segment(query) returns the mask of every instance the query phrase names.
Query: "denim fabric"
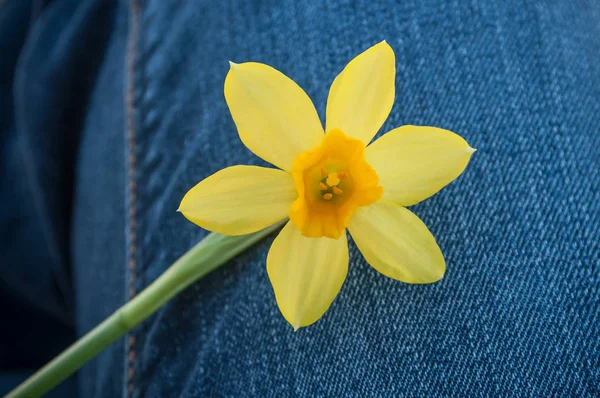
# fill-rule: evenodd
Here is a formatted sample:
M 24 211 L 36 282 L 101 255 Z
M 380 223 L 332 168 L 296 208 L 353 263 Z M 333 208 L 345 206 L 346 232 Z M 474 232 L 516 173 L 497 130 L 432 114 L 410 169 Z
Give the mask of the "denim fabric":
M 405 124 L 433 125 L 456 131 L 478 150 L 463 176 L 435 196 L 411 209 L 430 227 L 447 259 L 446 278 L 433 285 L 408 285 L 384 277 L 368 266 L 352 242 L 348 279 L 327 314 L 314 325 L 294 333 L 279 313 L 265 269 L 265 257 L 273 236 L 201 280 L 89 364 L 78 375 L 81 396 L 384 396 L 556 396 L 597 397 L 600 393 L 600 2 L 579 0 L 423 1 L 205 1 L 169 2 L 154 0 L 113 3 L 90 0 L 78 3 L 57 0 L 45 8 L 25 43 L 31 64 L 21 60 L 19 67 L 50 100 L 29 90 L 33 108 L 16 105 L 15 113 L 28 116 L 23 129 L 17 124 L 16 132 L 30 138 L 45 137 L 35 148 L 41 180 L 50 177 L 46 161 L 53 156 L 47 145 L 59 129 L 47 117 L 68 114 L 74 118 L 67 130 L 78 138 L 75 148 L 66 148 L 73 173 L 62 175 L 72 185 L 56 189 L 68 198 L 47 197 L 46 206 L 68 206 L 46 224 L 54 228 L 69 219 L 71 224 L 52 231 L 51 238 L 67 233 L 67 243 L 56 269 L 49 262 L 35 265 L 72 283 L 73 293 L 64 299 L 74 307 L 76 333 L 83 334 L 161 274 L 182 253 L 207 234 L 174 211 L 185 192 L 199 180 L 232 164 L 264 164 L 241 144 L 223 98 L 223 84 L 229 61 L 259 61 L 277 67 L 304 88 L 323 117 L 329 85 L 346 63 L 363 50 L 386 38 L 397 58 L 396 103 L 381 132 Z M 44 58 L 59 61 L 50 80 Z M 3 275 L 19 261 L 17 256 L 1 266 Z M 58 84 L 60 78 L 76 82 L 75 87 Z
M 0 303 L 0 371 L 10 371 L 7 377 L 1 376 L 0 395 L 7 391 L 10 380 L 16 380 L 15 370 L 22 375 L 34 371 L 65 348 L 75 337 L 74 307 L 84 308 L 82 302 L 75 303 L 71 264 L 75 247 L 71 245 L 74 184 L 77 157 L 83 153 L 78 149 L 90 96 L 97 79 L 96 75 L 110 36 L 114 33 L 111 22 L 116 14 L 115 6 L 109 2 L 45 1 L 26 1 L 6 0 L 0 3 L 0 104 L 0 149 L 2 155 L 0 163 Z M 96 303 L 95 313 L 107 305 L 107 315 L 122 303 L 121 297 Z M 89 322 L 102 320 L 101 314 Z
M 56 355 L 74 339 L 75 331 L 72 324 L 72 308 L 68 301 L 72 295 L 68 275 L 55 245 L 58 236 L 49 232 L 49 228 L 60 228 L 60 224 L 52 223 L 46 218 L 50 216 L 39 207 L 45 202 L 42 198 L 53 193 L 43 190 L 30 172 L 35 168 L 27 139 L 15 111 L 19 98 L 14 94 L 18 89 L 17 67 L 32 21 L 36 20 L 43 5 L 27 2 L 7 1 L 0 3 L 0 333 L 0 395 L 4 395 L 15 383 Z M 62 390 L 63 394 L 74 390 L 74 379 L 66 383 Z

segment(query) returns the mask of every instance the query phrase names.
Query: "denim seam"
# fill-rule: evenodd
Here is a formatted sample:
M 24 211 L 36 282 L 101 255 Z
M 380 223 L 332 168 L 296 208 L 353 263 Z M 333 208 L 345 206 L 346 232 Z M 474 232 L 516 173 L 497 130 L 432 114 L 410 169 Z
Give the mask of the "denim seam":
M 136 294 L 136 274 L 137 226 L 136 211 L 137 189 L 135 177 L 137 160 L 135 151 L 136 145 L 135 122 L 134 118 L 135 106 L 134 95 L 135 85 L 134 80 L 135 76 L 137 45 L 139 34 L 139 0 L 129 0 L 130 22 L 128 37 L 128 47 L 126 63 L 127 71 L 127 87 L 125 100 L 127 119 L 126 131 L 128 176 L 128 201 L 127 205 L 129 219 L 127 224 L 129 233 L 128 246 L 129 255 L 127 263 L 128 277 L 128 292 L 129 300 L 133 299 Z M 132 330 L 127 337 L 127 354 L 126 358 L 127 364 L 127 388 L 124 396 L 133 396 L 135 389 L 134 379 L 135 371 L 135 335 Z

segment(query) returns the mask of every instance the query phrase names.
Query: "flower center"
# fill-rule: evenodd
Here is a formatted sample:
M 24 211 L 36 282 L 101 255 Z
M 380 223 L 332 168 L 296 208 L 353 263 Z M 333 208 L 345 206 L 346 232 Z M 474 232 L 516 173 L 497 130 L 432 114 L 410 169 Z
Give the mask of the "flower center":
M 321 172 L 321 176 L 322 178 L 319 183 L 319 189 L 324 200 L 330 201 L 335 195 L 342 195 L 343 192 L 340 186 L 341 182 L 347 179 L 347 172 L 332 172 L 328 173 L 326 169 L 322 167 Z
M 359 140 L 348 137 L 339 130 L 331 130 L 325 137 L 321 145 L 314 149 L 300 154 L 295 161 L 292 169 L 292 173 L 299 198 L 292 204 L 289 216 L 292 221 L 306 237 L 319 237 L 324 236 L 337 239 L 343 232 L 351 216 L 358 206 L 365 206 L 374 202 L 381 197 L 383 190 L 378 184 L 378 178 L 374 169 L 368 165 L 364 158 L 364 144 Z

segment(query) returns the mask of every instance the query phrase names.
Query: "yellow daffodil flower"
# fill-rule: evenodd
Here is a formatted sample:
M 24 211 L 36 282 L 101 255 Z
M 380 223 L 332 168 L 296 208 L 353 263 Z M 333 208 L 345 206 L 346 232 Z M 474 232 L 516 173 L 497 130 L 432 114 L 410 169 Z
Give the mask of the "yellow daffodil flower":
M 445 271 L 445 261 L 435 239 L 421 220 L 406 208 L 430 197 L 461 174 L 474 151 L 461 137 L 449 131 L 433 127 L 405 126 L 392 130 L 368 146 L 391 111 L 395 94 L 395 54 L 385 41 L 370 48 L 352 60 L 333 82 L 328 96 L 325 131 L 310 98 L 296 83 L 272 67 L 258 63 L 231 64 L 224 86 L 225 98 L 242 141 L 253 153 L 281 169 L 239 165 L 226 168 L 201 181 L 186 194 L 179 209 L 187 219 L 205 229 L 228 235 L 250 234 L 289 217 L 288 222 L 273 243 L 267 258 L 267 269 L 279 308 L 287 321 L 296 329 L 312 324 L 324 314 L 338 293 L 346 277 L 349 260 L 346 227 L 369 264 L 388 277 L 409 283 L 432 283 L 442 278 Z

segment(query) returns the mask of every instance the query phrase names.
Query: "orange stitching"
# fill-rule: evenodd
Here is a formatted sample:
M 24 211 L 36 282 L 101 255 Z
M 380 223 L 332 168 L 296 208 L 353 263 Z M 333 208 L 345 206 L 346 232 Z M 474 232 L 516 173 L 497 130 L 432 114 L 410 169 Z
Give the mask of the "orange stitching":
M 130 0 L 130 7 L 131 16 L 130 20 L 129 39 L 127 57 L 127 64 L 128 84 L 126 96 L 128 157 L 129 167 L 128 175 L 129 181 L 128 185 L 129 197 L 129 230 L 130 234 L 129 255 L 129 262 L 128 266 L 130 278 L 128 283 L 129 287 L 129 299 L 131 300 L 136 294 L 135 284 L 136 280 L 136 247 L 137 235 L 136 210 L 137 188 L 135 179 L 136 165 L 137 161 L 135 151 L 136 143 L 135 139 L 134 118 L 134 88 L 135 66 L 135 55 L 137 50 L 138 34 L 139 4 L 139 0 Z M 134 375 L 135 371 L 134 367 L 135 355 L 135 336 L 133 332 L 130 332 L 128 340 L 128 395 L 132 396 L 134 392 Z

